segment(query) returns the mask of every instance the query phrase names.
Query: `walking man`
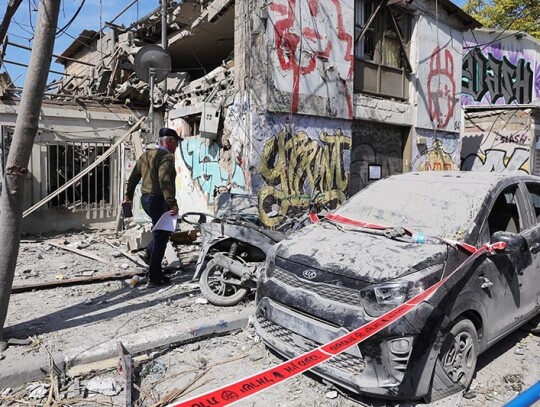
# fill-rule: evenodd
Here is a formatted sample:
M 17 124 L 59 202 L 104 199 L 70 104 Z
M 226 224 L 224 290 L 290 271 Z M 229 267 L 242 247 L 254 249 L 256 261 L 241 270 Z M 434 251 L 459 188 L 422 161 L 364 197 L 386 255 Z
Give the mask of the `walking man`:
M 142 179 L 141 193 L 142 191 L 141 203 L 144 210 L 152 219 L 152 227 L 156 224 L 162 215 L 167 212 L 172 215 L 176 215 L 179 209 L 175 196 L 175 182 L 176 174 L 174 153 L 181 140 L 175 130 L 168 128 L 160 128 L 159 133 L 159 148 L 146 151 L 138 160 L 128 180 L 125 198 L 125 202 L 132 203 L 135 189 L 138 183 Z M 146 260 L 149 265 L 148 276 L 148 285 L 153 286 L 169 284 L 171 280 L 164 275 L 161 264 L 171 232 L 162 230 L 152 230 L 152 240 L 145 249 Z

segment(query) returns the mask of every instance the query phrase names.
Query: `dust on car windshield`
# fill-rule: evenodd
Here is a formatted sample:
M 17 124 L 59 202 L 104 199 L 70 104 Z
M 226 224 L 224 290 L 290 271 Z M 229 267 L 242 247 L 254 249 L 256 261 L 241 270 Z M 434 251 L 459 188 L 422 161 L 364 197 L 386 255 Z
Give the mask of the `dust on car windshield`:
M 489 184 L 470 182 L 460 179 L 450 179 L 443 182 L 439 179 L 429 179 L 417 180 L 388 178 L 374 183 L 361 191 L 346 202 L 336 213 L 348 218 L 389 227 L 402 227 L 417 231 L 422 231 L 424 234 L 452 239 L 461 239 L 470 231 L 484 199 L 491 187 Z

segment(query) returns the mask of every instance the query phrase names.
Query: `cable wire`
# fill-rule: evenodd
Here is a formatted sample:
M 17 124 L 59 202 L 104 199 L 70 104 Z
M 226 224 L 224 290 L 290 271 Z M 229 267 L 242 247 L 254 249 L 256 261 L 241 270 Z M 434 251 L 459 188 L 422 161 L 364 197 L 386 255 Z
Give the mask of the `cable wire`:
M 77 17 L 81 11 L 86 1 L 87 0 L 82 0 L 78 8 L 70 20 L 61 28 L 56 32 L 56 38 L 57 38 L 65 32 L 71 25 Z

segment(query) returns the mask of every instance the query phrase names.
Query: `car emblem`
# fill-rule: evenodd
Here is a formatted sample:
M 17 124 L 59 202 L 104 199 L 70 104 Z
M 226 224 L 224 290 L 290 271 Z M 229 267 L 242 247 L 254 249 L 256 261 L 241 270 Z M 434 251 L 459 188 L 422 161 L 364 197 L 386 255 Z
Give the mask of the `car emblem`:
M 302 272 L 303 277 L 310 280 L 314 279 L 317 275 L 317 273 L 316 271 L 311 269 L 307 269 Z

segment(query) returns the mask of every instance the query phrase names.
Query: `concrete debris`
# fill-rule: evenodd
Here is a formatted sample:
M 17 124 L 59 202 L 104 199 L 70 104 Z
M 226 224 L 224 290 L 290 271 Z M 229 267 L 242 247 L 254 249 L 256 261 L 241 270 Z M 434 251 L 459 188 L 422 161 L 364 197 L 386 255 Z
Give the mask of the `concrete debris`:
M 90 270 L 86 271 L 83 271 L 81 274 L 81 276 L 88 277 L 93 275 L 96 271 L 97 270 Z
M 328 399 L 334 399 L 338 397 L 338 392 L 334 390 L 333 390 L 326 393 L 325 396 Z
M 84 398 L 86 395 L 86 388 L 83 386 L 81 386 L 79 378 L 75 378 L 69 385 L 67 389 L 66 390 L 65 395 L 67 399 L 80 398 Z
M 22 339 L 14 338 L 10 338 L 9 340 L 8 338 L 7 344 L 10 346 L 26 346 L 32 344 L 32 340 L 30 338 Z
M 47 395 L 50 384 L 38 382 L 37 383 L 33 383 L 26 388 L 26 389 L 28 393 L 28 397 L 32 399 L 38 399 L 38 400 L 43 398 Z
M 96 394 L 102 394 L 108 396 L 114 396 L 120 393 L 122 387 L 118 384 L 114 378 L 110 377 L 102 377 L 98 376 L 91 379 L 86 384 L 86 388 L 89 392 L 89 395 Z
M 520 355 L 525 355 L 525 350 L 523 348 L 519 347 L 515 349 L 514 354 L 518 355 L 522 356 Z
M 12 392 L 12 388 L 8 387 L 9 388 L 5 388 L 0 394 L 0 397 L 5 397 Z
M 140 375 L 142 377 L 146 377 L 152 375 L 163 375 L 167 372 L 167 368 L 165 364 L 162 362 L 157 360 L 153 360 L 142 367 Z
M 83 303 L 86 305 L 89 305 L 93 303 L 93 300 L 89 298 L 87 299 L 85 299 Z
M 196 305 L 197 304 L 208 304 L 208 300 L 205 298 L 200 297 L 195 300 Z

